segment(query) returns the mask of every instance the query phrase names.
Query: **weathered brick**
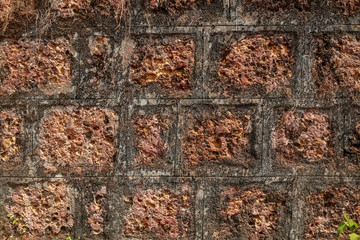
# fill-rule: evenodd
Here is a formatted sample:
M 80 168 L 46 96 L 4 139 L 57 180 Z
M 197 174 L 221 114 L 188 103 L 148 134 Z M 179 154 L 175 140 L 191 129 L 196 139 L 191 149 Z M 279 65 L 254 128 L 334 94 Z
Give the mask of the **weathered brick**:
M 290 85 L 290 81 L 293 76 L 293 69 L 295 61 L 290 42 L 290 37 L 286 35 L 280 34 L 269 36 L 257 34 L 258 35 L 249 36 L 242 39 L 234 41 L 225 51 L 225 55 L 218 64 L 218 81 L 214 82 L 216 87 L 224 91 L 224 95 L 233 94 L 239 94 L 239 90 L 243 89 L 260 89 L 260 91 L 268 93 L 278 91 Z
M 118 117 L 114 111 L 107 109 L 101 109 L 96 107 L 80 108 L 69 107 L 65 108 L 54 108 L 45 112 L 45 116 L 41 123 L 39 134 L 39 155 L 47 172 L 58 172 L 56 171 L 81 173 L 82 170 L 91 169 L 98 171 L 111 171 L 114 166 L 114 160 L 116 152 L 117 142 L 116 137 L 118 125 Z
M 225 112 L 216 111 L 211 113 L 203 112 L 194 116 L 189 114 L 187 116 L 188 125 L 185 130 L 182 149 L 185 167 L 188 171 L 198 166 L 209 164 L 216 164 L 221 165 L 225 164 L 236 165 L 246 168 L 248 168 L 253 159 L 250 153 L 250 142 L 249 138 L 252 132 L 252 120 L 250 114 L 227 111 Z
M 310 4 L 312 0 L 243 0 L 244 3 L 249 4 L 258 8 L 260 8 L 270 10 L 275 12 L 279 11 L 283 11 L 283 10 L 292 8 L 302 10 L 308 10 L 310 6 Z
M 144 166 L 152 168 L 158 168 L 162 167 L 167 164 L 166 159 L 169 153 L 169 145 L 167 139 L 163 137 L 169 129 L 169 121 L 161 119 L 161 116 L 155 115 L 150 116 L 142 117 L 136 117 L 132 123 L 136 133 L 136 138 L 134 144 L 138 151 L 138 153 L 134 160 L 133 168 L 134 167 L 136 168 Z
M 38 89 L 43 93 L 47 95 L 53 95 L 70 92 L 72 83 L 70 62 L 71 58 L 70 46 L 68 41 L 64 39 L 59 39 L 51 41 L 45 42 L 21 40 L 16 42 L 6 41 L 0 44 L 0 95 L 8 95 L 31 92 Z
M 192 228 L 193 206 L 194 192 L 191 186 L 187 184 L 182 184 L 180 190 L 170 189 L 166 188 L 156 189 L 139 190 L 135 191 L 134 195 L 125 198 L 125 202 L 131 205 L 125 217 L 125 224 L 123 230 L 123 237 L 126 239 L 142 238 L 151 239 L 193 239 L 190 235 Z
M 0 166 L 6 168 L 17 163 L 18 164 L 22 161 L 20 140 L 23 133 L 23 126 L 24 122 L 21 116 L 13 109 L 11 110 L 4 110 L 0 111 L 0 160 L 1 158 Z
M 340 37 L 332 36 L 325 36 L 315 39 L 314 44 L 314 62 L 312 70 L 312 74 L 317 90 L 320 94 L 339 93 L 343 90 L 346 89 L 350 91 L 359 91 L 360 87 L 358 79 L 360 72 L 359 68 L 360 64 L 360 39 L 356 36 L 347 34 Z
M 353 219 L 358 223 L 360 219 L 360 205 L 358 200 L 360 197 L 360 190 L 355 187 L 345 187 L 329 186 L 328 188 L 320 192 L 313 192 L 306 197 L 306 208 L 307 216 L 306 229 L 304 239 L 336 239 L 336 230 L 343 218 L 343 212 L 347 213 L 349 217 Z M 341 239 L 348 239 L 344 235 Z
M 338 8 L 342 9 L 344 14 L 345 15 L 349 15 L 353 14 L 358 13 L 360 12 L 360 1 L 358 0 L 333 0 L 332 3 Z
M 106 202 L 108 197 L 107 194 L 107 190 L 106 186 L 102 186 L 99 190 L 94 193 L 93 197 L 94 197 L 93 201 L 88 203 L 86 206 L 86 210 L 88 219 L 87 220 L 89 225 L 90 225 L 92 232 L 92 234 L 96 236 L 101 235 L 104 231 L 105 219 L 107 211 L 105 207 Z
M 53 0 L 53 9 L 59 13 L 60 17 L 64 18 L 73 17 L 77 15 L 94 15 L 94 16 L 99 14 L 107 17 L 114 16 L 118 22 L 124 18 L 127 13 L 127 10 L 129 2 L 128 0 L 101 0 L 97 1 L 87 0 Z
M 296 110 L 292 111 L 288 111 L 281 115 L 277 120 L 277 125 L 276 130 L 273 131 L 271 139 L 273 147 L 277 153 L 277 164 L 283 166 L 295 166 L 304 163 L 309 163 L 322 161 L 325 158 L 330 157 L 334 154 L 333 135 L 328 116 L 324 113 L 318 113 L 313 111 Z
M 153 45 L 145 45 L 138 47 L 133 56 L 131 63 L 130 78 L 132 83 L 144 87 L 155 84 L 158 89 L 170 95 L 179 95 L 187 93 L 191 90 L 195 61 L 195 45 L 193 40 L 181 38 L 174 38 L 176 39 L 166 41 L 161 44 L 157 43 Z
M 207 230 L 209 233 L 208 239 L 286 239 L 279 230 L 282 226 L 284 219 L 282 215 L 287 207 L 286 204 L 286 195 L 278 192 L 273 193 L 267 190 L 264 190 L 256 186 L 254 186 L 249 188 L 243 189 L 236 187 L 231 187 L 221 192 L 218 199 L 214 200 L 215 205 L 213 206 L 217 209 L 212 210 L 213 215 L 210 216 L 212 223 Z
M 21 220 L 21 225 L 27 229 L 23 239 L 45 239 L 65 239 L 69 234 L 74 224 L 73 205 L 71 198 L 71 189 L 66 184 L 59 182 L 43 182 L 45 183 L 34 184 L 26 186 L 19 186 L 15 188 L 11 194 L 11 202 L 7 207 L 7 213 L 12 215 Z M 10 229 L 15 236 L 21 236 L 21 231 L 17 224 L 13 225 L 9 223 Z
M 34 11 L 35 1 L 33 0 L 3 0 L 1 1 L 0 2 L 0 29 L 1 31 L 5 31 L 10 23 L 15 22 L 19 23 L 23 23 L 27 20 L 28 20 L 32 17 L 33 17 L 35 10 Z

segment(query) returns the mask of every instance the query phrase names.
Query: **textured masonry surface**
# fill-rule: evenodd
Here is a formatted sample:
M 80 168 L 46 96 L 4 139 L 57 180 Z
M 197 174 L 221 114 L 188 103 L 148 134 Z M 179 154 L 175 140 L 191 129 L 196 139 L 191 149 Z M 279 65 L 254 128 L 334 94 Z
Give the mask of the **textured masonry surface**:
M 42 239 L 65 240 L 69 235 L 73 240 L 160 239 L 205 240 L 210 239 L 267 239 L 271 240 L 336 239 L 336 229 L 345 211 L 353 220 L 360 221 L 360 13 L 360 0 L 80 0 L 0 0 L 0 239 L 22 238 L 27 240 Z

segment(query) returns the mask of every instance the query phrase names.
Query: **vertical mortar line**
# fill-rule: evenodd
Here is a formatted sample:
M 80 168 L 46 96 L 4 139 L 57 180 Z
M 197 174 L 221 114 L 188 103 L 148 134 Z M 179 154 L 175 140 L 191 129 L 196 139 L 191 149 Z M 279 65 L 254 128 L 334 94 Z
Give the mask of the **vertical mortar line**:
M 176 117 L 175 138 L 175 155 L 174 164 L 172 172 L 173 172 L 172 175 L 176 177 L 182 176 L 181 175 L 182 169 L 181 165 L 182 165 L 180 154 L 181 152 L 181 139 L 179 135 L 180 133 L 180 116 L 179 118 L 180 110 L 180 100 L 177 99 L 176 102 Z M 180 149 L 177 148 L 179 148 L 180 146 Z

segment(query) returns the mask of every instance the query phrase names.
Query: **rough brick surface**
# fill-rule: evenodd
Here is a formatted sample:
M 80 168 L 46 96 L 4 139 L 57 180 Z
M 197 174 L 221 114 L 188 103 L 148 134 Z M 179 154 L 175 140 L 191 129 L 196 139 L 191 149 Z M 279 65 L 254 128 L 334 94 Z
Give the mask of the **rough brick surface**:
M 285 87 L 290 85 L 290 80 L 293 75 L 294 56 L 289 43 L 290 39 L 287 35 L 278 34 L 273 36 L 255 35 L 246 37 L 243 39 L 233 42 L 226 51 L 226 55 L 219 63 L 218 75 L 219 81 L 217 84 L 227 92 L 232 93 L 236 92 L 240 89 L 259 88 L 268 93 Z
M 32 41 L 2 42 L 0 45 L 0 95 L 10 95 L 18 93 L 26 93 L 38 89 L 43 93 L 47 95 L 54 95 L 62 93 L 68 93 L 71 89 L 72 82 L 71 75 L 71 65 L 70 63 L 71 55 L 69 43 L 65 38 L 46 42 L 42 41 Z
M 167 43 L 154 46 L 145 45 L 140 47 L 134 54 L 131 66 L 130 78 L 133 83 L 142 86 L 147 86 L 155 83 L 160 90 L 172 95 L 178 95 L 191 90 L 191 83 L 193 75 L 195 59 L 195 45 L 193 40 L 189 40 L 178 38 Z
M 12 214 L 22 221 L 23 226 L 27 229 L 24 239 L 28 240 L 35 239 L 65 239 L 68 235 L 74 224 L 72 202 L 70 196 L 70 190 L 66 184 L 58 182 L 45 182 L 34 185 L 26 186 L 20 186 L 15 188 L 11 195 L 11 203 L 7 208 L 8 214 Z M 16 232 L 21 229 L 16 229 L 16 225 L 14 225 L 12 230 Z
M 203 115 L 193 119 L 192 123 L 186 131 L 183 142 L 183 157 L 186 165 L 189 169 L 205 163 L 210 163 L 223 164 L 227 162 L 231 164 L 240 165 L 247 168 L 252 159 L 248 155 L 249 136 L 251 132 L 251 122 L 250 115 L 246 115 L 240 116 L 234 113 L 227 112 L 224 114 L 218 113 L 218 115 L 210 116 Z
M 295 166 L 305 162 L 308 163 L 320 161 L 327 157 L 331 156 L 333 154 L 332 133 L 331 127 L 329 121 L 329 117 L 325 114 L 318 113 L 310 111 L 296 110 L 298 111 L 288 111 L 278 118 L 278 125 L 272 136 L 272 143 L 273 147 L 277 152 L 280 159 L 278 163 L 284 166 Z
M 188 236 L 191 229 L 191 217 L 193 209 L 192 200 L 194 197 L 193 189 L 187 184 L 183 184 L 180 191 L 175 191 L 171 189 L 152 189 L 137 191 L 133 197 L 127 198 L 124 200 L 131 205 L 128 213 L 125 218 L 125 225 L 123 231 L 123 237 L 127 239 L 141 238 L 152 239 L 193 239 Z
M 167 140 L 164 137 L 164 132 L 169 129 L 169 123 L 157 115 L 153 115 L 148 117 L 138 117 L 133 120 L 133 127 L 135 128 L 136 134 L 135 145 L 138 151 L 138 155 L 134 158 L 134 168 L 145 166 L 153 168 L 158 168 L 164 166 L 167 155 L 168 155 L 169 147 Z
M 191 5 L 197 1 L 195 0 L 187 0 L 183 1 L 175 0 L 146 0 L 148 1 L 149 9 L 153 11 L 161 11 L 161 10 L 165 11 L 169 14 L 172 15 L 177 13 L 182 10 L 190 8 Z
M 343 219 L 343 212 L 347 213 L 349 217 L 353 219 L 358 223 L 360 219 L 360 205 L 358 201 L 360 194 L 359 189 L 354 187 L 341 187 L 331 186 L 319 193 L 313 193 L 306 198 L 307 224 L 306 228 L 305 239 L 330 239 L 335 238 L 338 225 Z M 347 239 L 344 235 L 342 239 Z
M 57 108 L 47 111 L 40 127 L 39 138 L 39 152 L 40 158 L 44 165 L 46 171 L 51 172 L 61 171 L 65 172 L 69 171 L 79 173 L 84 169 L 95 168 L 99 171 L 111 171 L 114 166 L 114 159 L 116 152 L 116 136 L 118 125 L 118 117 L 114 111 L 106 109 L 100 109 L 96 107 L 88 108 L 76 108 L 69 107 L 67 108 Z
M 360 1 L 358 0 L 333 0 L 334 5 L 339 8 L 343 10 L 343 12 L 345 15 L 349 15 L 353 14 L 358 13 L 360 12 Z
M 0 166 L 12 165 L 10 163 L 18 163 L 22 161 L 21 150 L 20 139 L 22 134 L 24 121 L 21 116 L 13 110 L 4 110 L 0 112 L 0 160 L 1 158 Z
M 90 225 L 92 232 L 93 235 L 98 235 L 104 232 L 105 219 L 105 215 L 107 211 L 104 206 L 108 196 L 107 195 L 107 189 L 104 185 L 95 193 L 93 201 L 89 203 L 86 207 L 87 217 L 88 215 L 88 224 Z
M 210 226 L 211 239 L 277 239 L 278 230 L 281 226 L 279 219 L 280 209 L 285 207 L 285 196 L 279 193 L 272 193 L 257 187 L 254 187 L 244 190 L 233 187 L 221 192 L 217 212 L 217 218 L 216 222 L 219 225 Z
M 360 60 L 360 42 L 356 36 L 347 34 L 339 37 L 335 36 L 325 36 L 315 40 L 314 59 L 314 63 L 312 73 L 318 91 L 324 94 L 333 93 L 337 93 L 344 89 L 344 88 L 351 91 L 360 91 L 360 86 L 358 80 Z

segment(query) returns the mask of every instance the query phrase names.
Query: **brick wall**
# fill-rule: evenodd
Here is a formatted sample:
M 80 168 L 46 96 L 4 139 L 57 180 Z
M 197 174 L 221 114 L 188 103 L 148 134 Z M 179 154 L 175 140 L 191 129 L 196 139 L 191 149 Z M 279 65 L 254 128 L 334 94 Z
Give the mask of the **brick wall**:
M 354 0 L 121 0 L 1 0 L 0 8 L 0 238 L 4 239 L 21 234 L 20 225 L 26 228 L 25 239 L 104 239 L 334 239 L 344 211 L 360 222 L 360 97 L 360 0 Z M 7 214 L 15 215 L 21 224 L 10 224 Z

